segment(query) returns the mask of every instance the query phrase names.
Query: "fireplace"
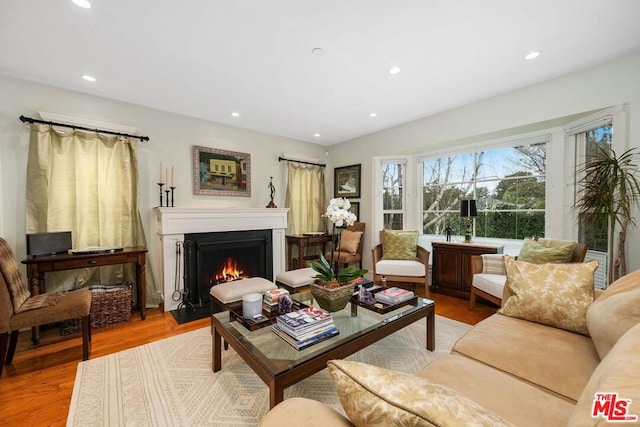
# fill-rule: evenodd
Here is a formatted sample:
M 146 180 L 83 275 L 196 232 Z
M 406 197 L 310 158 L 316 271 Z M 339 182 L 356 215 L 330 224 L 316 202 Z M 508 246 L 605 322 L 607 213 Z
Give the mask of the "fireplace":
M 185 236 L 189 235 L 213 233 L 222 235 L 227 232 L 267 230 L 271 232 L 271 249 L 265 249 L 271 251 L 272 261 L 265 260 L 265 270 L 264 275 L 251 272 L 246 273 L 255 276 L 260 276 L 270 279 L 285 271 L 286 253 L 285 236 L 287 225 L 287 208 L 179 208 L 157 207 L 153 209 L 156 217 L 156 249 L 151 250 L 157 258 L 160 267 L 159 294 L 165 311 L 175 310 L 182 301 L 182 295 L 176 290 L 182 290 L 185 285 L 182 279 L 182 272 L 176 273 L 176 265 L 183 265 L 182 260 L 178 261 L 178 247 L 186 240 Z
M 188 302 L 194 305 L 208 303 L 210 288 L 219 284 L 240 281 L 246 278 L 255 277 L 261 277 L 273 281 L 272 229 L 263 230 L 235 231 L 185 234 L 184 247 L 184 255 L 185 286 L 188 290 L 186 297 Z

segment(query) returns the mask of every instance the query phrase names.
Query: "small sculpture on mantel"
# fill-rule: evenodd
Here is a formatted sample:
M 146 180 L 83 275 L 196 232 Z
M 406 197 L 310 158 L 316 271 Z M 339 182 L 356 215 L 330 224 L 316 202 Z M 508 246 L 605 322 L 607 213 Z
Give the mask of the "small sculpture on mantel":
M 273 177 L 270 177 L 270 181 L 268 187 L 270 191 L 270 201 L 266 208 L 277 208 L 277 207 L 274 202 L 275 188 L 272 182 Z

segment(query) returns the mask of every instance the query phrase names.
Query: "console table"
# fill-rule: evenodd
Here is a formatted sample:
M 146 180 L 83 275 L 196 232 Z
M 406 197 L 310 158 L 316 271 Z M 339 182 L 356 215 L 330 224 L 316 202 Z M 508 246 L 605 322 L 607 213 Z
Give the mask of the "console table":
M 443 242 L 432 242 L 432 291 L 469 299 L 472 280 L 471 265 L 471 255 L 477 255 L 495 253 L 502 253 L 504 246 L 486 244 Z
M 146 317 L 146 306 L 145 301 L 146 295 L 145 260 L 147 251 L 146 247 L 128 247 L 117 251 L 111 252 L 88 254 L 64 254 L 41 256 L 29 256 L 21 262 L 26 265 L 28 281 L 31 287 L 31 292 L 34 296 L 46 290 L 44 274 L 50 272 L 123 264 L 136 264 L 136 303 L 143 321 Z M 38 333 L 34 330 L 33 340 L 38 342 Z
M 326 243 L 332 242 L 332 235 L 328 234 L 324 234 L 320 235 L 287 235 L 286 238 L 288 257 L 287 269 L 292 270 L 306 267 L 305 260 L 318 259 L 320 258 L 317 256 L 305 256 L 305 251 L 307 246 L 318 245 L 322 245 L 322 254 L 326 253 Z M 292 247 L 297 244 L 298 252 L 297 261 L 295 264 L 294 261 Z

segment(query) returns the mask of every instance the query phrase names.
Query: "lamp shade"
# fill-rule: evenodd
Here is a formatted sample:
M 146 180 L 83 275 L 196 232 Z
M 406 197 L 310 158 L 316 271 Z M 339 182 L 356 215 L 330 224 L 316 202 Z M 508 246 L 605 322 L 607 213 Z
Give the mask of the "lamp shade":
M 471 199 L 473 200 L 461 200 L 460 209 L 460 213 L 461 217 L 476 217 L 477 215 L 477 211 L 476 200 Z

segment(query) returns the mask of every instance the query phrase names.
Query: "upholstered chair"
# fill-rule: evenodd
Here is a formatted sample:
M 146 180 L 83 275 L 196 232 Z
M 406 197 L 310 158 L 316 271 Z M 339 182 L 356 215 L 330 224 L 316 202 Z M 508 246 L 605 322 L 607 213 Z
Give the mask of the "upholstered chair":
M 362 269 L 362 258 L 364 238 L 365 226 L 366 224 L 362 222 L 355 222 L 352 226 L 348 226 L 342 233 L 340 247 L 332 253 L 328 251 L 324 256 L 330 263 L 333 255 L 334 268 L 338 266 L 346 267 L 357 263 L 360 269 Z
M 469 306 L 470 310 L 474 309 L 477 297 L 480 297 L 497 305 L 501 305 L 504 298 L 505 291 L 509 291 L 506 287 L 506 273 L 503 254 L 486 254 L 484 255 L 475 255 L 471 257 L 471 271 L 473 276 L 471 289 Z M 565 259 L 550 259 L 545 261 L 552 262 L 583 262 L 588 249 L 586 244 L 566 240 L 541 238 L 536 241 L 541 245 L 550 249 L 548 253 L 553 257 L 563 258 L 558 252 L 554 255 L 553 248 L 565 248 L 569 245 L 575 245 L 572 250 L 568 248 Z
M 69 319 L 82 319 L 82 338 L 83 360 L 87 360 L 89 356 L 89 344 L 91 339 L 90 318 L 91 294 L 89 290 L 84 289 L 58 293 L 45 293 L 32 296 L 20 273 L 18 264 L 11 249 L 5 240 L 0 237 L 0 378 L 5 365 L 12 363 L 20 330 Z
M 372 248 L 373 268 L 373 275 L 375 283 L 380 285 L 382 281 L 408 283 L 423 285 L 426 297 L 430 296 L 428 278 L 429 252 L 417 244 L 418 231 L 404 231 L 382 230 L 380 235 L 381 243 Z

